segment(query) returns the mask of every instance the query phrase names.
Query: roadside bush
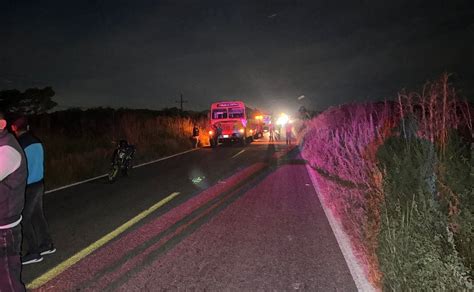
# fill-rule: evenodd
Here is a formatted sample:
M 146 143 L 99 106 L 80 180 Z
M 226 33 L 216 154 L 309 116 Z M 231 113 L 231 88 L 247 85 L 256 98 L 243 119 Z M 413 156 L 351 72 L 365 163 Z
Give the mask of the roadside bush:
M 350 238 L 357 257 L 364 266 L 365 271 L 372 282 L 378 286 L 381 279 L 376 252 L 377 244 L 377 236 L 380 226 L 380 217 L 379 208 L 382 198 L 381 172 L 376 166 L 375 152 L 389 134 L 396 118 L 393 113 L 394 103 L 388 102 L 375 103 L 353 104 L 331 108 L 306 124 L 302 145 L 302 155 L 318 173 L 321 180 L 320 186 L 327 190 L 321 194 L 325 202 L 341 223 Z
M 469 278 L 469 269 L 463 264 L 462 259 L 458 254 L 452 230 L 449 226 L 449 219 L 444 198 L 440 197 L 433 182 L 438 180 L 436 173 L 438 161 L 435 151 L 435 145 L 425 139 L 414 138 L 409 140 L 398 137 L 391 137 L 377 152 L 381 167 L 384 171 L 384 201 L 381 206 L 382 222 L 379 238 L 377 253 L 383 278 L 383 287 L 387 290 L 403 291 L 408 290 L 440 290 L 457 291 L 472 288 Z
M 376 286 L 391 290 L 463 290 L 472 288 L 474 205 L 472 164 L 473 148 L 472 104 L 460 100 L 448 82 L 448 76 L 444 75 L 440 80 L 425 85 L 421 93 L 401 91 L 396 101 L 345 105 L 331 108 L 305 124 L 301 145 L 303 156 L 316 171 L 322 199 L 340 222 L 349 236 L 358 260 L 362 263 L 370 281 Z
M 453 233 L 455 246 L 464 264 L 468 269 L 471 279 L 473 279 L 474 257 L 474 173 L 472 172 L 474 163 L 473 150 L 472 145 L 458 135 L 454 133 L 449 137 L 445 155 L 438 157 L 437 178 L 437 184 L 440 197 L 443 199 L 443 210 L 448 216 L 449 226 Z

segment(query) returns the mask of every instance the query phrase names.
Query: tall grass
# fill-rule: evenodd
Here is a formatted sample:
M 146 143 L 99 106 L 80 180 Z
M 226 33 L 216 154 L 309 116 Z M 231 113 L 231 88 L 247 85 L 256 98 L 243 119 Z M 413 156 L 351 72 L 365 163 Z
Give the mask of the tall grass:
M 73 110 L 53 113 L 32 118 L 32 129 L 45 145 L 45 180 L 48 190 L 52 188 L 105 173 L 109 168 L 112 154 L 118 140 L 125 139 L 136 146 L 137 152 L 135 163 L 144 162 L 191 148 L 192 127 L 197 124 L 202 133 L 201 140 L 206 141 L 207 118 L 203 115 L 189 116 L 169 116 L 150 111 L 99 109 L 92 109 L 87 111 Z
M 383 277 L 383 287 L 389 290 L 401 291 L 410 290 L 463 290 L 471 288 L 469 261 L 461 246 L 456 244 L 454 237 L 461 235 L 462 240 L 471 240 L 450 227 L 453 222 L 450 218 L 448 202 L 442 195 L 441 190 L 433 192 L 433 178 L 437 187 L 440 181 L 439 177 L 433 177 L 436 173 L 435 158 L 438 154 L 433 155 L 433 145 L 428 139 L 414 139 L 408 140 L 402 137 L 391 137 L 379 150 L 378 155 L 381 166 L 385 171 L 384 176 L 384 201 L 380 207 L 383 220 L 378 238 L 379 242 L 377 252 Z M 467 181 L 462 185 L 458 185 L 465 192 L 470 187 Z M 471 206 L 463 205 L 467 212 Z M 463 224 L 470 224 L 474 223 L 472 220 Z M 469 172 L 465 169 L 460 172 Z
M 375 154 L 378 147 L 390 133 L 391 126 L 394 122 L 394 111 L 393 103 L 386 102 L 374 104 L 352 104 L 332 108 L 324 112 L 307 124 L 307 130 L 302 147 L 305 159 L 319 172 L 321 183 L 326 190 L 321 194 L 350 237 L 357 256 L 361 262 L 365 264 L 366 272 L 373 283 L 379 284 L 381 276 L 379 272 L 378 263 L 376 252 L 377 244 L 376 236 L 380 225 L 380 215 L 378 206 L 382 199 L 381 173 L 376 166 Z
M 405 221 L 407 212 L 387 213 L 387 210 L 401 210 L 398 206 L 409 204 L 422 187 L 440 207 L 437 211 L 445 216 L 433 217 L 432 222 L 444 221 L 455 243 L 454 254 L 458 253 L 461 260 L 455 262 L 469 266 L 473 253 L 466 246 L 471 242 L 468 236 L 472 236 L 472 204 L 466 201 L 465 191 L 473 189 L 466 179 L 461 187 L 455 187 L 456 183 L 451 178 L 455 169 L 472 180 L 472 168 L 447 167 L 452 157 L 466 147 L 472 151 L 472 105 L 457 98 L 456 92 L 450 85 L 446 74 L 440 80 L 425 85 L 421 93 L 401 91 L 396 100 L 374 103 L 344 105 L 329 109 L 306 124 L 302 145 L 303 155 L 318 172 L 318 180 L 324 188 L 323 198 L 341 222 L 350 237 L 359 259 L 364 264 L 370 280 L 380 287 L 391 281 L 389 276 L 396 268 L 387 268 L 387 263 L 402 263 L 416 267 L 416 260 L 406 256 L 392 237 L 402 231 L 400 224 L 387 225 L 383 218 L 392 213 L 389 222 L 410 222 L 408 230 L 415 231 L 414 225 L 427 216 L 424 212 L 415 220 Z M 416 153 L 424 153 L 425 162 L 417 165 L 406 163 L 398 165 L 387 163 L 391 159 L 402 159 Z M 394 139 L 398 139 L 405 148 L 396 148 L 381 154 Z M 431 228 L 426 235 L 447 238 L 448 233 Z M 472 153 L 459 159 L 472 167 Z M 387 260 L 389 250 L 399 257 L 397 261 Z M 452 146 L 453 136 L 460 137 L 461 146 Z M 397 274 L 401 279 L 408 276 L 407 268 L 397 265 L 405 274 Z M 444 251 L 449 250 L 449 240 L 439 243 Z M 399 197 L 399 190 L 405 187 L 407 196 Z M 460 216 L 471 223 L 461 223 Z M 405 178 L 391 181 L 390 177 Z M 391 284 L 385 288 L 399 287 Z M 420 144 L 412 141 L 428 141 Z M 416 201 L 418 207 L 422 201 Z

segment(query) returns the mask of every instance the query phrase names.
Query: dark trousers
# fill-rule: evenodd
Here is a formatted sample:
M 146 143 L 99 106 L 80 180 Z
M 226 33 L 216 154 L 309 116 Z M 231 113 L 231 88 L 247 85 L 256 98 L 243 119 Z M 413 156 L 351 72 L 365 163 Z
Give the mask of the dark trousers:
M 21 280 L 21 262 L 20 258 L 21 248 L 21 241 L 22 237 L 21 232 L 21 226 L 19 225 L 15 227 L 7 229 L 0 229 L 0 291 L 5 292 L 10 292 L 25 291 L 25 287 Z
M 199 142 L 199 136 L 193 136 L 193 148 L 198 148 Z
M 40 248 L 48 247 L 52 242 L 48 229 L 48 226 L 44 216 L 43 207 L 43 201 L 44 185 L 43 181 L 35 183 L 26 186 L 25 205 L 23 212 L 23 235 L 28 247 L 28 253 L 36 254 L 40 252 Z

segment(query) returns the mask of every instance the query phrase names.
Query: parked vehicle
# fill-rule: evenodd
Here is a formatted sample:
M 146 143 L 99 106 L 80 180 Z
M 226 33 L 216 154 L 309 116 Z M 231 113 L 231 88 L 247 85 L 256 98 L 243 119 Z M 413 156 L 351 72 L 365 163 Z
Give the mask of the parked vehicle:
M 211 147 L 215 147 L 220 143 L 233 143 L 238 142 L 243 146 L 252 141 L 257 134 L 258 122 L 255 118 L 250 115 L 247 115 L 247 111 L 244 103 L 240 101 L 224 101 L 211 104 L 210 119 L 210 129 L 209 134 Z

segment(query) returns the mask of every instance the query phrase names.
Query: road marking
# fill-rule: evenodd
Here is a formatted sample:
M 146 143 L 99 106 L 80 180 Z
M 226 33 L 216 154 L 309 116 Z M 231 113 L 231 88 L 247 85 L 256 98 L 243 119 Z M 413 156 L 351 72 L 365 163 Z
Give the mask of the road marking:
M 244 151 L 245 153 L 245 149 L 243 150 L 242 150 L 237 153 L 233 156 L 231 157 L 234 158 L 243 153 Z
M 69 258 L 62 262 L 58 265 L 37 278 L 27 285 L 27 289 L 35 289 L 40 287 L 56 277 L 69 268 L 116 237 L 137 223 L 150 214 L 166 204 L 180 194 L 179 192 L 174 192 L 146 210 L 142 212 L 111 232 Z
M 339 221 L 334 216 L 330 208 L 326 205 L 316 180 L 314 170 L 307 163 L 306 167 L 308 174 L 311 180 L 317 196 L 320 202 L 324 212 L 329 222 L 331 228 L 345 260 L 358 291 L 370 292 L 378 290 L 369 282 L 361 265 L 357 259 L 352 249 L 352 246 L 349 237 L 345 232 Z
M 143 166 L 155 163 L 161 161 L 178 156 L 184 154 L 194 151 L 198 150 L 200 148 L 194 148 L 196 149 L 191 149 L 186 151 L 175 154 L 165 157 L 161 158 L 148 162 L 144 163 L 134 166 L 133 167 L 133 168 L 137 168 Z
M 68 188 L 85 183 L 102 178 L 107 176 L 109 174 L 104 174 L 98 176 L 81 181 L 70 184 L 50 190 L 46 191 L 45 194 L 53 193 L 54 192 Z M 196 148 L 168 156 L 144 163 L 134 166 L 133 167 L 133 168 L 137 168 L 143 166 L 161 161 L 181 155 L 194 151 L 198 150 L 198 148 Z

